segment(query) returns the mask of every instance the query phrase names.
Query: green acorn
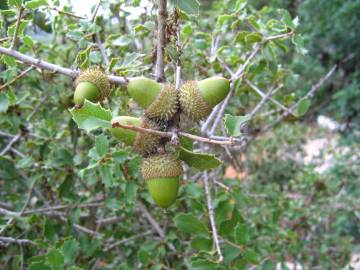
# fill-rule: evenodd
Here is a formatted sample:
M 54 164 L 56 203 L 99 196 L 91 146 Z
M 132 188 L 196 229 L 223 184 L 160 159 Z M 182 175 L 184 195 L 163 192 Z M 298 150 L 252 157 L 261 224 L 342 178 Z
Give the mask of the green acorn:
M 106 75 L 101 70 L 97 69 L 90 69 L 83 72 L 79 75 L 75 81 L 74 104 L 83 104 L 84 100 L 86 99 L 90 101 L 95 102 L 102 100 L 110 94 L 110 83 Z
M 143 77 L 136 77 L 129 80 L 128 87 L 128 93 L 142 108 L 146 109 L 145 115 L 152 119 L 157 119 L 167 121 L 171 119 L 176 112 L 178 108 L 178 100 L 177 93 L 175 89 L 172 85 L 168 84 L 160 84 L 153 80 Z
M 110 129 L 110 130 L 113 135 L 120 140 L 126 144 L 133 147 L 136 152 L 144 156 L 155 153 L 160 142 L 161 137 L 153 134 L 142 132 L 137 132 L 133 130 L 119 127 L 114 127 Z M 154 122 L 148 119 L 144 118 L 143 119 L 134 117 L 126 116 L 120 116 L 112 119 L 111 123 L 114 125 L 117 121 L 121 124 L 126 125 L 146 128 L 150 129 L 159 130 L 159 126 Z
M 182 85 L 180 89 L 179 98 L 181 108 L 185 115 L 186 115 L 191 119 L 195 121 L 204 120 L 211 112 L 214 106 L 221 102 L 227 95 L 229 91 L 230 87 L 230 81 L 222 77 L 212 77 L 198 82 L 194 81 L 189 81 Z
M 180 177 L 183 173 L 183 170 L 181 162 L 175 155 L 171 154 L 158 154 L 160 155 L 151 156 L 142 160 L 141 170 L 143 178 L 146 182 L 151 196 L 157 205 L 162 208 L 167 208 L 174 203 L 176 199 L 180 183 Z
M 110 128 L 111 133 L 118 139 L 122 141 L 126 144 L 131 146 L 134 144 L 136 137 L 137 132 L 133 130 L 121 128 L 120 127 Z M 141 119 L 135 117 L 125 116 L 119 116 L 112 119 L 112 124 L 116 122 L 119 122 L 120 124 L 132 126 L 140 126 L 141 124 Z

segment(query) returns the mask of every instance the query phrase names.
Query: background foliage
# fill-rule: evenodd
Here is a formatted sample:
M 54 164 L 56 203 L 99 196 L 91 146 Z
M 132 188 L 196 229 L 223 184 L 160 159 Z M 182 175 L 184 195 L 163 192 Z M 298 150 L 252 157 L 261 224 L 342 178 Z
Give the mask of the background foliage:
M 0 90 L 0 269 L 11 269 L 232 269 L 290 269 L 285 263 L 296 262 L 305 269 L 340 269 L 348 263 L 355 246 L 359 243 L 359 124 L 359 40 L 356 33 L 360 26 L 359 15 L 360 1 L 329 1 L 245 0 L 203 1 L 169 1 L 169 17 L 175 4 L 182 10 L 180 15 L 182 54 L 177 50 L 173 35 L 166 48 L 166 78 L 174 83 L 175 63 L 181 58 L 182 80 L 201 79 L 218 74 L 231 77 L 228 68 L 237 71 L 257 45 L 261 44 L 260 51 L 247 67 L 243 77 L 236 82 L 235 93 L 226 109 L 227 118 L 249 114 L 262 98 L 248 85 L 247 80 L 264 90 L 283 85 L 274 98 L 288 107 L 298 101 L 336 63 L 338 68 L 330 81 L 324 85 L 313 99 L 303 102 L 296 112 L 302 118 L 288 117 L 279 125 L 264 134 L 259 131 L 283 114 L 269 101 L 259 114 L 252 118 L 240 135 L 257 137 L 248 147 L 232 149 L 232 159 L 223 147 L 209 146 L 207 151 L 222 160 L 222 165 L 208 172 L 211 184 L 215 219 L 224 260 L 220 263 L 214 246 L 202 175 L 197 169 L 187 167 L 177 203 L 165 212 L 155 207 L 138 172 L 140 160 L 131 150 L 115 140 L 106 129 L 95 129 L 89 132 L 78 128 L 71 115 L 73 86 L 71 78 L 32 68 L 25 76 Z M 0 41 L 3 47 L 11 47 L 21 4 L 26 8 L 18 31 L 17 51 L 72 69 L 99 66 L 119 76 L 153 75 L 154 47 L 156 43 L 156 6 L 151 3 L 140 7 L 140 16 L 134 16 L 130 8 L 139 6 L 141 1 L 101 1 L 102 14 L 93 19 L 73 17 L 75 0 L 60 8 L 58 0 L 49 1 L 35 0 L 30 1 L 10 0 L 8 4 L 1 2 Z M 304 162 L 304 146 L 308 138 L 336 138 L 337 142 L 327 153 L 320 153 L 320 161 L 332 154 L 332 166 L 324 172 L 318 172 L 316 164 Z M 141 111 L 129 98 L 124 87 L 117 87 L 103 107 L 110 108 L 112 115 L 140 115 Z M 1 55 L 0 78 L 3 84 L 9 83 L 27 67 L 11 56 Z M 319 113 L 329 115 L 343 124 L 339 133 L 331 134 L 317 126 L 314 120 Z M 284 39 L 264 40 L 268 37 L 291 32 L 297 33 Z M 216 135 L 223 136 L 221 125 L 216 130 Z M 102 45 L 107 56 L 102 55 Z

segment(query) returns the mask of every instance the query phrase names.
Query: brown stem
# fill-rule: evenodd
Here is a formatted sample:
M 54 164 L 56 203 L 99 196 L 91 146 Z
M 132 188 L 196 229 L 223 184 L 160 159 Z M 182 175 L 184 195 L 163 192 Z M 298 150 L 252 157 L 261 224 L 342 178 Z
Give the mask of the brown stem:
M 150 129 L 134 126 L 128 125 L 124 125 L 118 122 L 113 122 L 112 125 L 113 128 L 118 127 L 126 129 L 128 129 L 140 132 L 149 133 L 163 137 L 170 138 L 170 140 L 173 136 L 173 132 L 166 132 Z M 227 138 L 227 140 L 217 140 L 187 133 L 179 131 L 177 135 L 185 137 L 198 141 L 212 144 L 227 145 L 232 145 L 236 142 L 231 138 Z
M 24 8 L 21 4 L 20 10 L 19 8 L 19 13 L 17 18 L 15 31 L 14 34 L 11 47 L 13 49 L 15 49 L 17 40 L 17 37 L 21 21 L 23 10 L 24 12 Z
M 167 0 L 158 0 L 158 23 L 157 44 L 157 49 L 156 68 L 155 75 L 157 79 L 157 81 L 161 82 L 165 81 L 164 66 L 164 52 L 166 44 L 165 35 L 166 37 L 165 28 L 166 30 L 167 8 Z

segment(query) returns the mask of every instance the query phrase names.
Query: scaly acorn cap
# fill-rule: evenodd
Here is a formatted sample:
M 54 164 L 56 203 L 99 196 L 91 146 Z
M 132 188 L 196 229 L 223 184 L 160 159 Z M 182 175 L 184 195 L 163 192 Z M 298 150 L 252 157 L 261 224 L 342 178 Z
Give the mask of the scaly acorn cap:
M 123 128 L 119 127 L 114 127 L 116 128 L 111 128 L 110 131 L 116 138 L 128 145 L 132 146 L 134 143 L 136 138 L 137 132 L 133 130 Z M 140 118 L 133 117 L 127 116 L 119 116 L 114 118 L 113 118 L 111 122 L 112 124 L 116 122 L 117 122 L 124 125 L 135 126 L 140 126 L 142 122 Z
M 162 88 L 160 92 L 156 98 L 147 109 L 145 113 L 149 118 L 153 118 L 168 121 L 172 118 L 177 111 L 178 109 L 178 96 L 174 86 L 170 84 L 162 84 Z
M 222 101 L 227 95 L 229 91 L 230 87 L 230 82 L 226 79 L 222 77 L 212 77 L 198 82 L 194 81 L 189 81 L 182 85 L 180 89 L 179 98 L 181 108 L 184 113 L 190 118 L 195 121 L 204 120 L 211 112 L 212 108 Z
M 171 154 L 160 154 L 143 159 L 141 170 L 143 178 L 146 182 L 151 196 L 154 200 L 157 205 L 163 208 L 166 208 L 173 204 L 176 199 L 180 183 L 180 177 L 183 173 L 183 170 L 181 162 L 175 155 Z
M 75 81 L 74 85 L 75 85 L 74 101 L 76 104 L 83 103 L 82 97 L 86 92 L 88 88 L 91 93 L 90 98 L 92 98 L 91 102 L 92 101 L 97 101 L 102 100 L 110 94 L 111 88 L 110 83 L 106 74 L 99 69 L 89 69 L 80 73 L 80 74 Z M 96 90 L 98 94 L 95 99 L 95 94 Z
M 178 100 L 177 93 L 172 85 L 168 84 L 160 84 L 153 80 L 143 77 L 136 77 L 129 80 L 128 87 L 128 93 L 142 108 L 146 109 L 146 116 L 150 118 L 167 121 L 174 115 L 178 108 Z
M 156 152 L 157 148 L 159 145 L 161 137 L 160 136 L 145 132 L 137 132 L 133 146 L 134 150 L 140 154 L 144 156 L 149 155 Z M 140 127 L 150 129 L 159 130 L 159 127 L 157 123 L 151 120 L 144 117 L 141 121 Z

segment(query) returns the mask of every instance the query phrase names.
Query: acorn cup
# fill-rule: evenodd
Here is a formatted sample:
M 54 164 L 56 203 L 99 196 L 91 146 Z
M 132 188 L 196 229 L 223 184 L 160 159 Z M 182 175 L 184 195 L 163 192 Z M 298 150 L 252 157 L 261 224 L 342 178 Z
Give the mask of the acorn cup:
M 129 80 L 128 87 L 128 93 L 142 108 L 146 109 L 145 114 L 148 118 L 153 119 L 168 121 L 171 119 L 178 109 L 178 98 L 177 93 L 174 86 L 170 84 L 160 84 L 153 80 L 143 77 L 136 77 Z
M 109 130 L 116 138 L 128 145 L 133 147 L 136 152 L 144 156 L 155 153 L 160 142 L 161 137 L 150 133 L 144 132 L 139 132 L 129 129 L 118 127 L 114 127 Z M 150 129 L 159 130 L 159 126 L 154 122 L 148 119 L 144 118 L 139 118 L 127 116 L 119 116 L 112 119 L 112 127 L 117 122 L 124 125 L 139 127 Z
M 80 75 L 76 79 L 74 84 L 75 88 L 74 97 L 74 103 L 78 105 L 83 104 L 85 99 L 86 99 L 92 102 L 97 102 L 102 100 L 107 97 L 110 93 L 111 89 L 109 80 L 105 73 L 98 69 L 89 69 L 80 73 Z
M 208 117 L 214 107 L 222 101 L 223 101 L 229 92 L 230 88 L 230 81 L 222 77 L 211 77 L 198 82 L 196 81 L 188 81 L 180 87 L 179 100 L 181 108 L 184 114 L 194 121 L 204 120 L 207 116 Z
M 162 208 L 167 208 L 172 205 L 175 201 L 177 196 L 180 183 L 180 177 L 183 173 L 183 170 L 181 162 L 174 154 L 160 154 L 152 156 L 143 159 L 141 167 L 141 170 L 143 178 L 146 182 L 151 196 L 157 205 Z

